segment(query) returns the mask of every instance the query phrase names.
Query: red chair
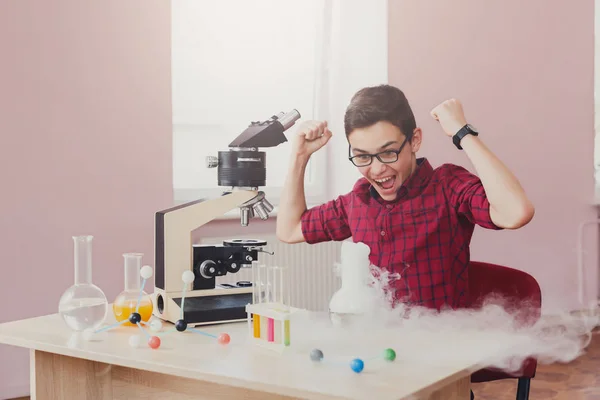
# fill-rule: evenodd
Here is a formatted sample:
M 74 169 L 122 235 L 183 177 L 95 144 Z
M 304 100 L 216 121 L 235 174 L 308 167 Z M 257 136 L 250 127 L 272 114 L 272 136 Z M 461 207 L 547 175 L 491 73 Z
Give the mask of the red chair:
M 541 289 L 535 278 L 525 272 L 507 267 L 483 262 L 471 261 L 469 268 L 469 289 L 473 308 L 480 308 L 486 296 L 497 294 L 507 301 L 504 305 L 507 312 L 511 313 L 522 323 L 532 325 L 539 320 L 541 313 Z M 473 373 L 471 377 L 471 382 L 475 383 L 492 381 L 504 379 L 518 379 L 516 400 L 525 400 L 529 399 L 530 383 L 531 379 L 535 377 L 537 365 L 537 360 L 528 357 L 524 362 L 518 374 L 512 374 L 491 368 L 479 370 Z M 524 302 L 529 306 L 523 307 Z

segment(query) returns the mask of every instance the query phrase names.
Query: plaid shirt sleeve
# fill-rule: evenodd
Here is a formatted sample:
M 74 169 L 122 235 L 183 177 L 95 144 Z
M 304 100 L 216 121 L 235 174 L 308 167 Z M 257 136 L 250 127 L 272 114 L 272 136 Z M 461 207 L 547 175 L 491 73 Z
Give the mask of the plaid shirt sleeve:
M 490 204 L 485 192 L 483 185 L 479 177 L 471 173 L 463 167 L 452 165 L 448 167 L 450 168 L 449 190 L 450 194 L 450 201 L 457 210 L 459 214 L 465 217 L 471 222 L 485 228 L 490 229 L 501 230 L 502 228 L 495 225 L 490 216 Z
M 340 196 L 336 199 L 310 209 L 304 212 L 301 219 L 302 232 L 306 242 L 312 244 L 328 241 L 341 241 L 351 237 L 351 232 L 348 223 L 346 208 L 346 202 L 349 195 Z

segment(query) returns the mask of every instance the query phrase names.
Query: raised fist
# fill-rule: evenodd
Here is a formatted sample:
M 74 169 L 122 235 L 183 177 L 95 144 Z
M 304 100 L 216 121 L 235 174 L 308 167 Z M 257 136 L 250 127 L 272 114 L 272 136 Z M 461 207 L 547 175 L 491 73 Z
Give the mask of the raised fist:
M 445 133 L 449 136 L 453 136 L 463 127 L 467 124 L 462 105 L 457 99 L 449 99 L 435 107 L 431 112 L 432 117 L 438 121 Z
M 328 142 L 332 135 L 331 131 L 328 129 L 326 121 L 317 121 L 309 120 L 300 124 L 297 129 L 297 134 L 293 141 L 293 151 L 296 156 L 304 156 L 308 157 L 325 145 Z

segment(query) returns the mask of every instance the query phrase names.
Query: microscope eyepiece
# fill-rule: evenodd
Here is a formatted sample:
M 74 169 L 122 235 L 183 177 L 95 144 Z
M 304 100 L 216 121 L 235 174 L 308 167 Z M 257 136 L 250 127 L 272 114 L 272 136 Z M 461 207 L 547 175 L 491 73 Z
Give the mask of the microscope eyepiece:
M 286 130 L 293 126 L 296 121 L 301 117 L 300 113 L 297 110 L 293 109 L 293 110 L 285 114 L 281 117 L 278 118 L 278 120 L 282 125 L 284 130 Z

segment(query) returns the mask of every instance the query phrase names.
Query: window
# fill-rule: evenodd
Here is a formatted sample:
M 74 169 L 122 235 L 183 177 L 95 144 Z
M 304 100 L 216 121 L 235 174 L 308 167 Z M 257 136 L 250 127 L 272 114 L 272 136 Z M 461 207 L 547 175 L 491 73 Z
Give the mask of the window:
M 265 120 L 278 113 L 297 109 L 302 117 L 296 124 L 308 119 L 323 119 L 318 110 L 324 76 L 327 72 L 321 57 L 327 44 L 322 31 L 325 0 L 305 0 L 301 2 L 274 0 L 249 1 L 221 0 L 217 1 L 176 1 L 172 3 L 173 155 L 173 174 L 175 201 L 180 203 L 218 194 L 224 189 L 217 186 L 217 169 L 205 167 L 206 156 L 217 156 L 218 151 L 227 151 L 229 143 L 243 131 L 252 121 Z M 276 147 L 261 149 L 267 153 L 267 186 L 263 188 L 270 202 L 276 205 L 286 175 L 291 145 L 290 141 L 297 125 L 285 132 L 289 141 Z M 319 151 L 313 155 L 306 174 L 305 187 L 308 202 L 322 202 L 325 198 L 326 180 L 317 174 L 325 162 L 326 151 Z

